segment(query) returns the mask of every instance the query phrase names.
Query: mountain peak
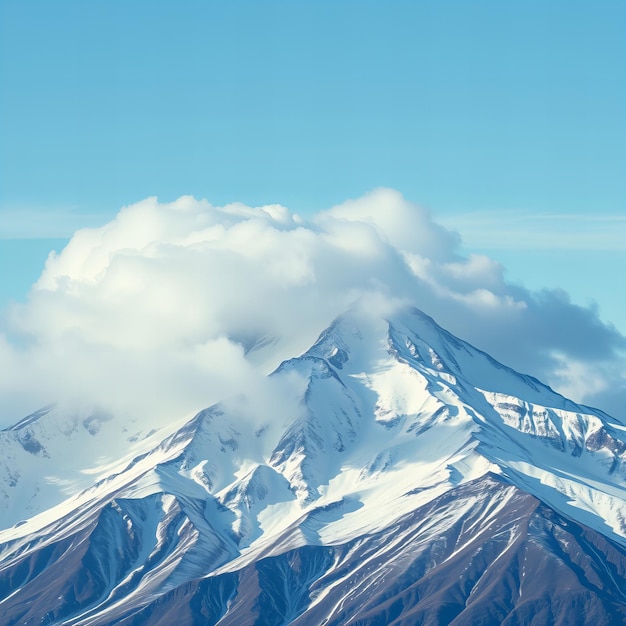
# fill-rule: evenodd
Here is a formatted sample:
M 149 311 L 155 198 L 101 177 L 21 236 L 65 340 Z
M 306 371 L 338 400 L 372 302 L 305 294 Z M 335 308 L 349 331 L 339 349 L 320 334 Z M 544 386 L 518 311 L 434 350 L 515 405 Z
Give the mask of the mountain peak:
M 605 571 L 606 592 L 592 591 L 594 611 L 606 616 L 620 597 L 615 581 L 626 572 L 626 429 L 600 412 L 574 404 L 531 377 L 519 374 L 441 328 L 431 317 L 412 307 L 389 309 L 382 313 L 360 306 L 337 318 L 305 353 L 283 362 L 268 379 L 268 388 L 251 389 L 208 408 L 174 429 L 136 441 L 133 454 L 90 470 L 99 482 L 23 524 L 0 532 L 0 573 L 13 594 L 6 607 L 15 623 L 27 618 L 18 605 L 29 594 L 40 593 L 44 579 L 58 596 L 74 598 L 53 610 L 53 619 L 69 624 L 161 623 L 153 608 L 158 601 L 181 612 L 177 598 L 210 592 L 215 624 L 250 622 L 244 589 L 254 578 L 262 588 L 279 570 L 305 593 L 260 590 L 255 602 L 287 602 L 270 608 L 280 623 L 350 623 L 348 616 L 329 607 L 342 603 L 333 590 L 341 588 L 347 603 L 352 594 L 339 580 L 362 581 L 360 570 L 374 554 L 382 580 L 391 575 L 383 561 L 402 563 L 401 542 L 411 547 L 415 581 L 422 581 L 432 566 L 472 579 L 460 592 L 449 580 L 440 587 L 466 598 L 458 613 L 471 623 L 470 597 L 485 611 L 487 584 L 471 572 L 483 571 L 495 581 L 503 574 L 495 560 L 507 567 L 532 554 L 567 578 L 571 573 L 558 564 L 573 544 L 590 546 L 585 567 L 598 571 L 601 554 L 613 560 Z M 86 589 L 77 587 L 84 565 L 73 565 L 60 587 L 51 563 L 38 578 L 18 577 L 50 553 L 67 554 L 62 563 L 115 563 Z M 41 411 L 0 434 L 15 439 L 50 416 Z M 388 590 L 376 605 L 364 607 L 363 619 L 391 619 Z M 518 570 L 510 570 L 521 596 L 538 592 Z M 115 419 L 83 435 L 105 444 Z M 420 601 L 403 598 L 418 612 L 407 614 L 406 621 L 430 614 Z M 112 541 L 125 549 L 127 557 L 119 562 L 105 543 Z M 6 467 L 3 481 L 10 502 L 17 492 Z M 569 592 L 550 587 L 557 601 L 569 602 Z M 73 545 L 87 546 L 87 552 L 69 557 Z M 46 451 L 64 450 L 53 439 L 46 441 Z M 21 442 L 23 455 L 40 456 Z M 251 416 L 262 405 L 263 420 Z M 516 600 L 508 610 L 523 612 Z

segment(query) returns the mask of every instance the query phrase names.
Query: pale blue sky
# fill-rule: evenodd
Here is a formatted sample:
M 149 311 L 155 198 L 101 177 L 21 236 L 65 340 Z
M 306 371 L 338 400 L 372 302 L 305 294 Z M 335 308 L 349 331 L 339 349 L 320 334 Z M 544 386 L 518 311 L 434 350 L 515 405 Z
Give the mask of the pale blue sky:
M 0 304 L 24 297 L 51 247 L 59 247 L 76 227 L 103 223 L 122 206 L 155 194 L 166 201 L 188 193 L 218 204 L 237 200 L 254 205 L 279 202 L 303 214 L 361 195 L 376 186 L 392 187 L 433 212 L 434 218 L 463 233 L 468 251 L 484 252 L 505 264 L 509 277 L 532 288 L 563 287 L 581 304 L 596 300 L 602 317 L 626 332 L 626 314 L 620 282 L 626 270 L 626 8 L 624 1 L 512 1 L 314 2 L 32 1 L 0 1 Z

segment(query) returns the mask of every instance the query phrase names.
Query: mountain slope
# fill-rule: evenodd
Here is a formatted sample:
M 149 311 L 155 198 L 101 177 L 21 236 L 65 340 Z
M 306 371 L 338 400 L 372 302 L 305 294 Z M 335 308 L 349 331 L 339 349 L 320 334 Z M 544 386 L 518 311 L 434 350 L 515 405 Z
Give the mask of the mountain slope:
M 167 436 L 152 433 L 121 462 L 100 468 L 98 483 L 32 518 L 0 533 L 0 611 L 5 623 L 126 624 L 165 624 L 172 614 L 180 624 L 302 623 L 357 624 L 622 623 L 626 602 L 623 582 L 626 571 L 626 427 L 601 412 L 572 403 L 531 377 L 518 374 L 445 331 L 417 309 L 402 309 L 384 319 L 355 308 L 334 322 L 304 355 L 284 362 L 268 380 L 269 390 L 253 390 L 207 409 Z M 33 457 L 14 433 L 34 426 L 44 429 L 48 415 L 41 414 L 2 434 Z M 48 436 L 45 449 L 54 449 L 55 437 Z

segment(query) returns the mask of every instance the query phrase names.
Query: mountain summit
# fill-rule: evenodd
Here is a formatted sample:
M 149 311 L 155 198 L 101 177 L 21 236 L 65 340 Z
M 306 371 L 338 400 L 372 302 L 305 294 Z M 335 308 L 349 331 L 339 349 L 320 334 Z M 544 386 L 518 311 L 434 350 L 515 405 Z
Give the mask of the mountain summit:
M 106 413 L 69 414 L 50 406 L 1 432 L 0 489 L 7 526 L 0 534 L 0 624 L 124 625 L 379 625 L 451 624 L 464 625 L 623 624 L 626 616 L 626 426 L 600 411 L 571 402 L 534 378 L 515 372 L 438 326 L 429 316 L 411 307 L 380 316 L 357 306 L 338 318 L 304 354 L 283 362 L 262 386 L 212 406 L 166 433 L 139 426 L 126 437 L 127 452 L 110 458 L 127 426 Z M 66 477 L 50 481 L 48 472 L 56 463 L 66 468 Z M 95 449 L 108 460 L 94 468 Z

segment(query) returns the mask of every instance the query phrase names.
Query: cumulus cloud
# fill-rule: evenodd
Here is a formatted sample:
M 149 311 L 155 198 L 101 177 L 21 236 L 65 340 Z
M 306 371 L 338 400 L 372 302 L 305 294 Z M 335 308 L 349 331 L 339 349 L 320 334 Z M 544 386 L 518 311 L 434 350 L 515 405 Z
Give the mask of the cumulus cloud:
M 151 416 L 157 425 L 256 384 L 279 362 L 308 348 L 320 332 L 357 299 L 368 295 L 411 302 L 433 316 L 440 324 L 511 366 L 537 376 L 582 402 L 591 398 L 600 407 L 615 412 L 624 396 L 617 390 L 623 379 L 626 339 L 613 328 L 602 323 L 593 310 L 573 305 L 564 293 L 553 291 L 535 293 L 505 283 L 502 267 L 484 255 L 461 256 L 459 235 L 434 222 L 427 211 L 406 201 L 397 191 L 381 189 L 316 214 L 306 221 L 282 206 L 248 207 L 237 203 L 221 207 L 188 196 L 166 204 L 153 197 L 124 208 L 106 225 L 77 231 L 61 254 L 51 254 L 26 303 L 11 306 L 0 342 L 1 389 L 0 422 L 9 424 L 43 403 L 66 398 L 84 398 L 118 411 Z

